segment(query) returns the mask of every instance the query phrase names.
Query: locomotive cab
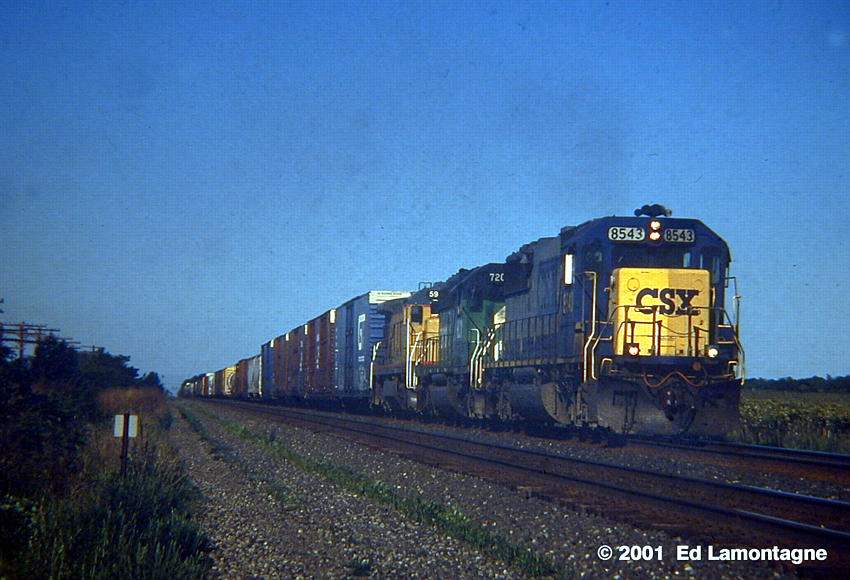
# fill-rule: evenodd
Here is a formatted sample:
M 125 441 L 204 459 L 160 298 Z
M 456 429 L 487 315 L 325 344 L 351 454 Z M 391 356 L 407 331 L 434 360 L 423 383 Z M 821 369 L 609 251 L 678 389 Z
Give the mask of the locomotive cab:
M 697 220 L 675 219 L 608 218 L 582 248 L 600 246 L 592 264 L 584 259 L 584 278 L 592 284 L 590 291 L 598 306 L 592 307 L 589 336 L 582 336 L 582 384 L 585 391 L 592 393 L 590 414 L 595 423 L 619 432 L 720 435 L 735 427 L 740 386 L 743 379 L 742 351 L 738 338 L 737 320 L 733 322 L 724 306 L 729 252 L 722 239 Z
M 373 355 L 373 379 L 371 405 L 389 410 L 417 410 L 419 406 L 418 387 L 419 380 L 416 372 L 417 366 L 435 364 L 439 359 L 439 346 L 440 318 L 432 309 L 431 303 L 425 302 L 418 296 L 385 302 L 381 307 L 386 316 L 386 326 L 385 339 L 376 345 Z

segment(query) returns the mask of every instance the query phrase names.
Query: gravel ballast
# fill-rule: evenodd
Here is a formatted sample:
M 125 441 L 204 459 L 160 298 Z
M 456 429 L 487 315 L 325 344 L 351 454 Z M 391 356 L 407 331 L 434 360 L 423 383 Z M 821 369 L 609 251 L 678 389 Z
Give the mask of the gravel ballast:
M 697 453 L 689 455 L 687 451 L 632 445 L 621 447 L 607 447 L 603 444 L 568 440 L 548 439 L 511 431 L 495 432 L 482 429 L 458 427 L 437 423 L 381 418 L 389 424 L 430 432 L 448 433 L 479 441 L 513 445 L 519 448 L 538 450 L 573 458 L 600 462 L 734 484 L 743 484 L 833 499 L 850 500 L 850 488 L 835 482 L 803 477 L 793 477 L 785 474 L 759 469 L 765 465 L 757 461 L 738 460 L 731 464 L 718 464 L 719 459 Z M 338 416 L 349 418 L 363 418 L 351 415 L 342 414 Z
M 640 576 L 669 577 L 695 575 L 702 577 L 772 577 L 775 569 L 769 564 L 692 561 L 676 561 L 675 551 L 678 544 L 699 544 L 663 532 L 640 529 L 593 514 L 583 513 L 551 502 L 520 494 L 508 488 L 473 477 L 438 469 L 329 435 L 315 433 L 252 414 L 248 411 L 224 406 L 198 405 L 203 409 L 211 409 L 225 420 L 239 423 L 258 433 L 273 433 L 297 454 L 315 460 L 333 463 L 382 481 L 407 494 L 418 494 L 432 501 L 455 506 L 477 523 L 519 545 L 532 546 L 535 552 L 549 558 L 569 576 L 635 577 Z M 597 550 L 602 544 L 612 546 L 663 546 L 663 561 L 634 562 L 604 561 L 597 557 Z M 469 567 L 450 571 L 451 576 L 470 575 Z M 252 446 L 243 442 L 239 453 L 257 453 L 247 448 Z
M 209 435 L 225 451 L 214 454 L 183 419 L 175 423 L 174 439 L 192 477 L 206 498 L 200 522 L 213 541 L 214 574 L 223 577 L 333 577 L 363 576 L 386 577 L 455 577 L 518 578 L 522 574 L 452 538 L 442 535 L 433 527 L 416 523 L 383 506 L 371 502 L 275 458 L 225 431 L 218 422 L 189 409 L 207 430 Z

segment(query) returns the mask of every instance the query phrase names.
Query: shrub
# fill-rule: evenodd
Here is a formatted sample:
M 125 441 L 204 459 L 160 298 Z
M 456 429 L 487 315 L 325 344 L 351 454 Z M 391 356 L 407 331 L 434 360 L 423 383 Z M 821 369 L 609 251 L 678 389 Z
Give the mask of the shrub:
M 105 414 L 136 413 L 160 414 L 165 412 L 165 395 L 161 388 L 154 387 L 121 387 L 117 388 L 108 388 L 98 394 L 98 406 Z
M 86 491 L 73 497 L 45 496 L 34 504 L 27 518 L 29 537 L 26 549 L 18 553 L 19 559 L 12 563 L 17 575 L 42 577 L 105 578 L 123 577 L 134 578 L 202 578 L 209 572 L 208 540 L 190 519 L 189 510 L 198 493 L 185 477 L 177 460 L 153 447 L 145 447 L 131 460 L 126 478 L 114 473 L 101 474 Z M 18 509 L 18 513 L 26 513 L 26 509 Z

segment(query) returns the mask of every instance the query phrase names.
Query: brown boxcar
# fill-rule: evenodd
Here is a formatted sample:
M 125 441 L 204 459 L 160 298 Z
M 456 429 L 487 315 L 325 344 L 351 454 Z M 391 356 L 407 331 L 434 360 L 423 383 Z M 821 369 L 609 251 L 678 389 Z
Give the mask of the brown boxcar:
M 304 379 L 306 368 L 305 356 L 306 352 L 308 325 L 302 325 L 293 329 L 285 335 L 281 389 L 284 398 L 291 400 L 300 399 L 303 395 Z
M 212 396 L 219 396 L 223 395 L 225 386 L 225 371 L 226 370 L 222 369 L 215 372 L 214 389 L 210 394 Z
M 275 338 L 273 342 L 272 359 L 272 387 L 271 398 L 284 398 L 286 394 L 285 374 L 286 366 L 288 341 L 289 333 L 286 333 Z
M 249 358 L 246 358 L 239 361 L 236 366 L 235 392 L 233 394 L 234 397 L 239 398 L 247 397 L 248 385 L 248 368 Z
M 308 336 L 306 353 L 308 361 L 304 394 L 305 398 L 320 399 L 327 399 L 335 396 L 335 375 L 334 371 L 335 347 L 335 324 L 336 310 L 332 309 L 315 318 L 308 323 Z

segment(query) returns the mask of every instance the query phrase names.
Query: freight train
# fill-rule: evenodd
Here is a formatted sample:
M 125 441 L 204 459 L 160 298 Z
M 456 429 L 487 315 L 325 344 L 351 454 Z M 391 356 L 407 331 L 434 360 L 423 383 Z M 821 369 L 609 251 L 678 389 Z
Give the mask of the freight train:
M 369 291 L 263 344 L 259 353 L 218 371 L 197 375 L 182 383 L 181 394 L 193 396 L 247 398 L 350 408 L 357 406 L 454 418 L 531 422 L 595 427 L 619 434 L 722 436 L 737 425 L 740 389 L 744 379 L 744 352 L 739 337 L 737 280 L 729 275 L 730 251 L 724 240 L 699 220 L 674 218 L 666 208 L 655 205 L 637 209 L 634 216 L 597 218 L 524 245 L 503 261 L 460 270 L 445 281 L 424 285 L 416 291 Z

